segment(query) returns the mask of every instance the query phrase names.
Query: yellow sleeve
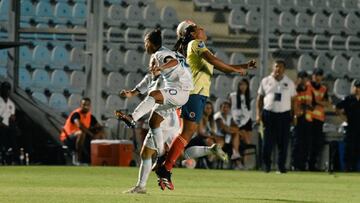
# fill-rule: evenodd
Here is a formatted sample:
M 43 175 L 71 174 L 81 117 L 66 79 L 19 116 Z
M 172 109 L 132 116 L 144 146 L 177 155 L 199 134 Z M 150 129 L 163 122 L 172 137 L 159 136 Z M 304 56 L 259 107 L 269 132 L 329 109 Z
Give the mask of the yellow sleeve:
M 197 40 L 193 40 L 190 44 L 192 52 L 199 56 L 201 56 L 205 51 L 209 51 L 204 42 L 202 41 Z

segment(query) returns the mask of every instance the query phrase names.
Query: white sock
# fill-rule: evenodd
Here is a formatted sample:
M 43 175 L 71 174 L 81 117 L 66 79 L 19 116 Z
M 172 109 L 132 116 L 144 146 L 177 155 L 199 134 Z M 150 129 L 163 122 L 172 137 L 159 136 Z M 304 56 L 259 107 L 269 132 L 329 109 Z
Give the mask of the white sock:
M 206 156 L 212 154 L 210 147 L 206 146 L 193 146 L 188 148 L 187 148 L 184 153 L 186 154 L 184 155 L 188 157 L 186 158 L 190 158 L 194 159 Z
M 141 159 L 141 163 L 140 165 L 138 177 L 138 181 L 136 185 L 136 186 L 145 187 L 150 173 L 151 171 L 152 164 L 152 160 L 150 159 Z
M 150 129 L 150 130 L 152 134 L 152 136 L 154 140 L 155 146 L 157 149 L 157 155 L 158 157 L 162 156 L 165 152 L 164 147 L 163 132 L 161 128 L 157 128 L 155 129 Z
M 146 114 L 151 111 L 153 107 L 155 104 L 155 99 L 153 97 L 147 96 L 136 108 L 132 114 L 131 114 L 134 121 L 137 121 Z

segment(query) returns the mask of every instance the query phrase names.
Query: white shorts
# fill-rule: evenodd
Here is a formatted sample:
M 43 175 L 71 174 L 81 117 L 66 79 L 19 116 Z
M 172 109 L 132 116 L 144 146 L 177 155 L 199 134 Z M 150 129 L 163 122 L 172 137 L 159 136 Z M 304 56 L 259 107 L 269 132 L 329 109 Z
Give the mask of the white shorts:
M 180 107 L 184 105 L 188 100 L 189 99 L 190 91 L 177 88 L 168 88 L 164 89 L 160 89 L 164 99 L 163 104 L 164 106 L 169 104 L 174 106 L 175 107 Z
M 173 139 L 178 135 L 180 130 L 180 126 L 179 119 L 176 113 L 175 108 L 171 109 L 161 111 L 153 109 L 157 113 L 163 117 L 164 119 L 161 123 L 160 128 L 162 129 L 163 139 L 164 143 L 161 144 L 166 144 L 170 147 L 171 144 Z M 144 141 L 144 145 L 149 148 L 155 150 L 157 150 L 157 146 L 154 139 L 153 140 L 153 135 L 152 133 L 148 133 Z M 158 105 L 161 106 L 163 105 Z

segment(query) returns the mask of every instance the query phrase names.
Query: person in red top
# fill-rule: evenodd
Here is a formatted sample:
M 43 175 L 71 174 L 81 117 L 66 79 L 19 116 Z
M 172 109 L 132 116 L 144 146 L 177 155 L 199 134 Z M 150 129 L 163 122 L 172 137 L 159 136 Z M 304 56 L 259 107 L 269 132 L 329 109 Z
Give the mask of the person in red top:
M 67 119 L 60 135 L 60 139 L 70 150 L 75 151 L 79 162 L 82 163 L 90 163 L 90 143 L 92 139 L 100 139 L 104 138 L 104 132 L 103 128 L 92 114 L 90 110 L 91 106 L 91 100 L 88 98 L 83 98 L 80 103 L 80 107 L 71 112 Z

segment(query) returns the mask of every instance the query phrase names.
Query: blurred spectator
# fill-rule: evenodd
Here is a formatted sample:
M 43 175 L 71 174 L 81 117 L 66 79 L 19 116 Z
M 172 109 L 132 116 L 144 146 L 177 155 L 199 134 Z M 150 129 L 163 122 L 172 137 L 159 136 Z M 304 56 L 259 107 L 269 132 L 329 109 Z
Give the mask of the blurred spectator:
M 280 60 L 276 60 L 273 66 L 271 75 L 268 76 L 262 79 L 258 90 L 257 107 L 257 112 L 256 117 L 257 123 L 263 122 L 264 127 L 263 150 L 263 160 L 265 172 L 270 172 L 271 168 L 271 156 L 274 144 L 278 145 L 279 152 L 278 157 L 278 169 L 280 173 L 286 173 L 286 169 L 285 164 L 287 156 L 287 150 L 290 131 L 290 126 L 292 119 L 291 113 L 293 100 L 296 93 L 295 86 L 292 80 L 291 80 L 284 74 L 286 66 L 284 61 Z
M 355 171 L 359 170 L 358 166 L 360 159 L 360 127 L 359 123 L 360 117 L 360 80 L 356 80 L 354 84 L 354 93 L 346 97 L 340 102 L 336 106 L 337 112 L 341 115 L 345 115 L 345 119 L 348 125 L 346 129 L 345 144 L 345 153 L 344 157 L 345 165 L 345 171 Z
M 296 89 L 297 93 L 294 104 L 294 121 L 295 127 L 294 132 L 292 154 L 292 165 L 295 170 L 305 171 L 306 165 L 308 159 L 309 153 L 309 147 L 311 143 L 312 113 L 312 103 L 313 97 L 311 89 L 307 84 L 309 81 L 308 74 L 304 71 L 302 71 L 297 74 Z
M 81 163 L 90 163 L 90 144 L 92 139 L 103 139 L 105 134 L 103 128 L 92 114 L 90 110 L 91 106 L 91 100 L 88 98 L 83 98 L 80 103 L 80 107 L 71 112 L 67 119 L 60 135 L 60 139 L 70 150 L 75 151 L 77 156 L 77 160 Z
M 232 146 L 232 151 L 231 160 L 235 161 L 236 160 L 240 160 L 241 156 L 239 151 L 240 143 L 240 135 L 239 130 L 236 126 L 235 128 L 234 125 L 230 111 L 231 104 L 227 101 L 225 101 L 221 104 L 220 109 L 220 111 L 215 114 L 214 117 L 217 127 L 217 134 L 224 138 L 225 144 L 231 144 Z M 240 168 L 240 165 L 235 166 Z
M 325 136 L 323 132 L 323 126 L 325 119 L 325 108 L 329 103 L 328 95 L 327 92 L 327 88 L 322 84 L 324 71 L 322 69 L 318 68 L 313 71 L 312 80 L 306 85 L 311 89 L 313 96 L 313 101 L 312 121 L 311 144 L 310 148 L 309 167 L 308 165 L 310 171 L 320 171 L 316 166 L 316 164 L 321 153 L 325 142 Z
M 230 94 L 229 98 L 231 102 L 231 110 L 232 118 L 235 124 L 235 126 L 239 128 L 240 132 L 240 138 L 243 144 L 247 145 L 251 144 L 252 121 L 251 119 L 252 111 L 250 105 L 251 102 L 249 86 L 249 82 L 248 80 L 244 78 L 238 83 L 238 87 L 237 91 Z M 245 163 L 246 159 L 243 154 L 244 154 L 242 150 L 240 153 L 241 153 L 243 159 L 243 163 Z
M 16 136 L 17 136 L 16 132 L 15 117 L 15 105 L 9 97 L 11 92 L 11 83 L 5 81 L 5 82 L 1 83 L 0 88 L 0 153 L 2 154 L 3 162 L 5 161 L 9 164 L 17 162 L 18 153 Z

